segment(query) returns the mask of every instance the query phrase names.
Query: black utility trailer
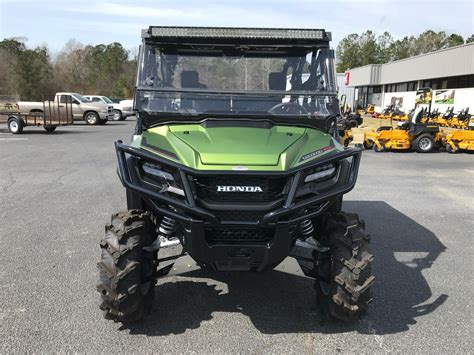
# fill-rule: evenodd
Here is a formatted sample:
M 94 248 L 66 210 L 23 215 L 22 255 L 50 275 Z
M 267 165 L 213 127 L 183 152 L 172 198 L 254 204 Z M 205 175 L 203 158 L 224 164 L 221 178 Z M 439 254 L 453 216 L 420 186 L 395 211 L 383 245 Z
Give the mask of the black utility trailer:
M 0 124 L 6 123 L 11 134 L 21 134 L 25 126 L 43 126 L 47 133 L 53 133 L 58 126 L 72 125 L 74 123 L 73 118 L 72 102 L 71 101 L 64 103 L 56 103 L 53 101 L 43 101 L 43 110 L 41 110 L 26 113 L 22 113 L 18 104 L 16 102 L 18 101 L 10 98 L 0 97 Z

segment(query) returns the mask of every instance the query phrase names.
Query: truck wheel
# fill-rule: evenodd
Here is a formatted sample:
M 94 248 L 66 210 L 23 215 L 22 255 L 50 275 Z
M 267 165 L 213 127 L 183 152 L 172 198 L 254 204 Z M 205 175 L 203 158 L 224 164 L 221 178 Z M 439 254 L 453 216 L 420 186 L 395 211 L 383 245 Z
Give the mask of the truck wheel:
M 121 111 L 116 109 L 114 109 L 113 112 L 114 115 L 113 118 L 114 121 L 119 121 L 123 120 Z
M 97 113 L 93 112 L 88 112 L 84 117 L 86 124 L 91 125 L 96 125 L 100 123 L 100 119 Z
M 365 223 L 359 219 L 358 215 L 344 212 L 330 212 L 322 219 L 322 229 L 320 240 L 321 245 L 329 248 L 328 252 L 316 254 L 315 262 L 316 268 L 316 277 L 315 286 L 318 304 L 326 315 L 338 320 L 349 321 L 358 319 L 366 312 L 371 299 L 371 287 L 376 279 L 371 274 L 371 263 L 374 257 L 369 252 L 368 244 L 370 239 L 365 229 Z
M 45 129 L 47 133 L 52 133 L 56 130 L 57 126 L 44 126 L 44 130 Z
M 428 134 L 422 134 L 414 140 L 414 147 L 417 152 L 422 153 L 427 153 L 431 151 L 433 149 L 434 145 L 434 141 L 432 136 Z
M 15 117 L 13 117 L 8 120 L 8 128 L 11 134 L 21 134 L 24 126 L 22 121 L 19 119 Z
M 157 252 L 146 251 L 142 248 L 151 245 L 156 238 L 149 213 L 137 210 L 132 210 L 112 215 L 110 224 L 105 226 L 105 237 L 100 241 L 101 253 L 101 260 L 98 264 L 100 275 L 98 290 L 101 294 L 102 302 L 100 307 L 104 312 L 105 318 L 125 323 L 137 321 L 143 318 L 151 309 L 154 296 L 154 289 L 156 282 L 153 277 L 156 266 L 156 261 Z

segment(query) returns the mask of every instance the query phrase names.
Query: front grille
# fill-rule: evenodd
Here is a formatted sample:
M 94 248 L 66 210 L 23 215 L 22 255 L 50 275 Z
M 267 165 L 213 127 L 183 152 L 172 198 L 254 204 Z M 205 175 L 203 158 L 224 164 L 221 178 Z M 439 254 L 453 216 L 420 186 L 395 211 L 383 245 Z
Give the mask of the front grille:
M 274 234 L 274 230 L 270 228 L 219 228 L 215 229 L 206 229 L 206 239 L 209 244 L 228 243 L 266 243 L 270 242 L 273 238 Z
M 259 202 L 272 201 L 282 197 L 287 181 L 287 177 L 272 177 L 232 175 L 220 175 L 216 176 L 210 176 L 194 177 L 198 198 L 211 201 L 234 202 Z M 241 191 L 222 191 L 223 187 L 225 188 L 229 187 L 232 189 Z M 242 191 L 242 187 L 246 191 Z

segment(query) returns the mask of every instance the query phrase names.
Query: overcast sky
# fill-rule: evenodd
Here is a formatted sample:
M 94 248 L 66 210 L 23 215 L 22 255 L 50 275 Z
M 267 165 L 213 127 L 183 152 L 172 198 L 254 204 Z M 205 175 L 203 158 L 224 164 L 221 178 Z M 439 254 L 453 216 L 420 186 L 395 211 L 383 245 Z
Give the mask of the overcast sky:
M 151 25 L 241 26 L 270 27 L 292 27 L 323 28 L 333 33 L 333 46 L 346 35 L 353 32 L 360 33 L 370 28 L 377 33 L 388 31 L 396 38 L 408 35 L 416 35 L 427 29 L 458 33 L 466 37 L 474 33 L 474 0 L 443 1 L 435 0 L 396 1 L 392 0 L 367 1 L 329 0 L 324 1 L 314 0 L 201 0 L 197 1 L 171 0 L 66 0 L 0 0 L 0 39 L 14 37 L 26 37 L 28 47 L 46 43 L 54 52 L 59 51 L 68 40 L 73 38 L 84 44 L 110 43 L 116 41 L 121 42 L 128 50 L 138 46 L 140 41 L 140 30 Z

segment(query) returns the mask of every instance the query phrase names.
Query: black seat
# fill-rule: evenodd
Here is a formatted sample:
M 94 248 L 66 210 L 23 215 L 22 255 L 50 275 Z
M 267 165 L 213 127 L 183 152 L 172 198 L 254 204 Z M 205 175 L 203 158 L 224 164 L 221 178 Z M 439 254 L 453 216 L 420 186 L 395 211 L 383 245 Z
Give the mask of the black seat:
M 276 105 L 282 103 L 283 95 L 273 96 L 265 96 L 254 96 L 250 97 L 243 96 L 235 97 L 233 101 L 233 109 L 237 111 L 262 112 L 266 112 Z M 268 80 L 268 86 L 269 90 L 280 91 L 285 91 L 286 87 L 286 76 L 284 72 L 270 72 Z
M 201 94 L 183 93 L 182 98 L 181 108 L 186 110 L 190 109 L 194 109 L 199 112 L 228 111 L 230 106 L 230 99 L 221 95 L 213 95 L 215 96 Z M 200 83 L 199 72 L 192 70 L 183 70 L 180 77 L 181 83 L 181 88 L 196 89 L 208 89 L 207 85 Z
M 270 72 L 268 80 L 268 87 L 270 91 L 285 91 L 286 89 L 287 80 L 285 72 Z M 271 96 L 265 104 L 268 106 L 267 111 L 273 107 L 278 104 L 282 103 L 283 96 Z
M 406 129 L 405 130 L 409 128 L 410 124 L 410 122 L 408 121 L 402 121 L 398 123 L 398 128 L 402 129 Z
M 181 74 L 181 87 L 184 88 L 207 88 L 207 85 L 203 84 L 199 82 L 199 74 L 197 71 L 191 70 L 183 70 Z

